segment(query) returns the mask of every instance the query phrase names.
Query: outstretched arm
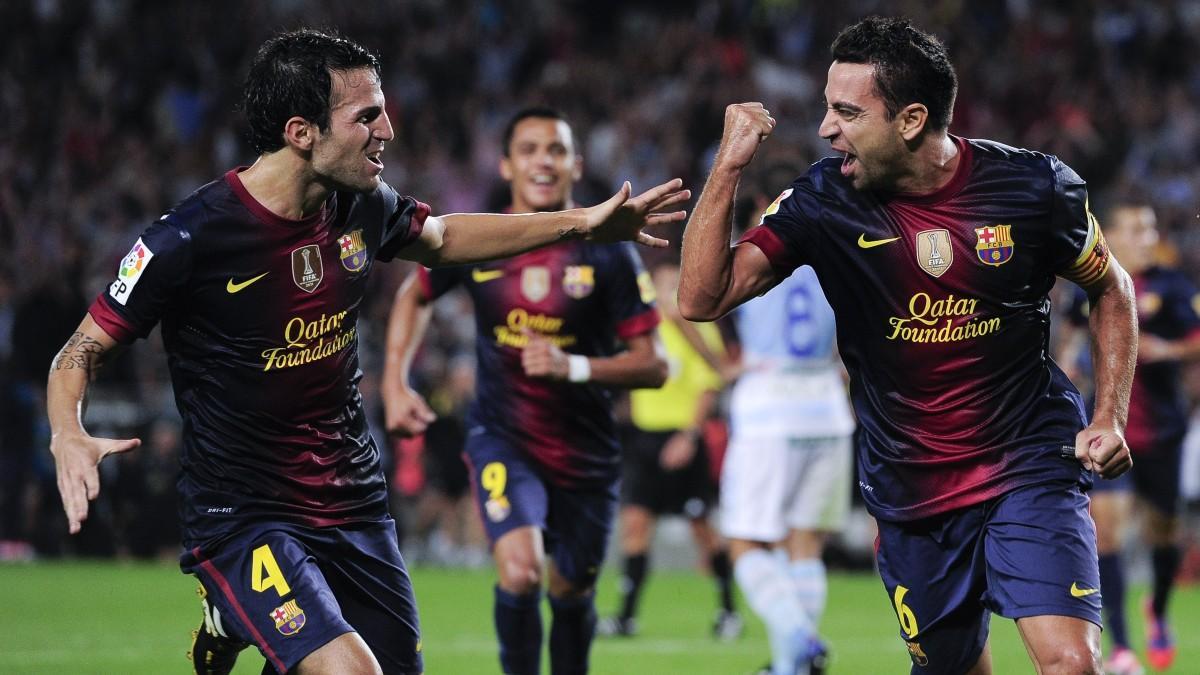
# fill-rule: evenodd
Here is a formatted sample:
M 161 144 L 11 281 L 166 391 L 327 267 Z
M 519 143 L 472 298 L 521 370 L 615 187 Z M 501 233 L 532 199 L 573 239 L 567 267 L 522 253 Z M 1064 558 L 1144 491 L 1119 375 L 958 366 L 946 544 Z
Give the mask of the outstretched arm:
M 88 389 L 92 375 L 105 356 L 117 346 L 117 342 L 95 323 L 89 313 L 53 360 L 48 378 L 47 393 L 47 408 L 51 431 L 50 450 L 55 459 L 58 486 L 71 533 L 77 533 L 88 516 L 89 502 L 98 496 L 100 487 L 98 465 L 107 455 L 129 451 L 141 444 L 139 439 L 117 440 L 91 437 L 83 427 L 82 418 Z
M 690 191 L 681 189 L 682 181 L 674 179 L 630 199 L 631 188 L 627 181 L 611 199 L 592 207 L 531 214 L 454 214 L 427 218 L 419 240 L 400 251 L 400 255 L 430 267 L 482 261 L 509 257 L 565 239 L 580 238 L 598 243 L 607 243 L 629 240 L 656 248 L 666 247 L 667 242 L 643 232 L 647 226 L 684 220 L 686 211 L 666 211 L 690 199 Z
M 418 275 L 415 271 L 408 276 L 396 293 L 388 322 L 386 344 L 385 365 L 381 387 L 385 408 L 386 429 L 390 433 L 406 437 L 422 434 L 437 417 L 420 394 L 409 386 L 409 378 L 412 361 L 425 333 L 433 310 L 423 297 Z
M 770 287 L 774 276 L 766 256 L 755 246 L 748 244 L 730 248 L 734 200 L 742 172 L 752 159 L 760 143 L 772 132 L 775 121 L 760 103 L 731 104 L 726 110 L 723 136 L 703 191 L 686 228 L 683 242 L 678 304 L 682 316 L 692 321 L 710 321 L 720 317 L 738 305 Z
M 1104 478 L 1115 478 L 1128 470 L 1132 463 L 1123 435 L 1128 416 L 1129 400 L 1137 352 L 1138 332 L 1132 280 L 1113 258 L 1106 272 L 1095 282 L 1085 287 L 1091 309 L 1089 320 L 1095 391 L 1095 406 L 1092 422 L 1076 437 L 1076 455 L 1086 468 L 1097 471 Z

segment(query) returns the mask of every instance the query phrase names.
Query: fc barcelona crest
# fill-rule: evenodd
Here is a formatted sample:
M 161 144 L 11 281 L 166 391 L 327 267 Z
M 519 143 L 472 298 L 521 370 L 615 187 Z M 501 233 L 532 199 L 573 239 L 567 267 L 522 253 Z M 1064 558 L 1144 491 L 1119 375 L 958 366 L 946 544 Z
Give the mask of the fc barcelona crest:
M 276 608 L 269 614 L 275 623 L 277 630 L 285 636 L 290 636 L 299 632 L 304 626 L 306 622 L 306 617 L 304 612 L 298 605 L 296 600 L 291 600 Z
M 368 259 L 368 255 L 362 237 L 362 229 L 356 229 L 342 236 L 337 240 L 341 262 L 346 269 L 351 272 L 358 272 L 364 268 Z
M 318 287 L 323 277 L 323 267 L 319 246 L 312 244 L 291 251 L 291 261 L 294 281 L 298 287 L 307 292 L 311 293 Z
M 570 297 L 576 299 L 581 299 L 591 294 L 595 285 L 594 267 L 589 265 L 581 265 L 577 266 L 566 266 L 562 284 L 565 293 Z
M 917 262 L 923 270 L 935 277 L 940 277 L 949 269 L 953 262 L 953 250 L 948 230 L 943 229 L 921 231 L 916 236 L 916 248 Z
M 539 302 L 548 296 L 550 289 L 550 273 L 548 268 L 543 266 L 531 266 L 523 269 L 521 279 L 521 292 L 524 297 L 531 302 Z
M 997 225 L 974 228 L 977 236 L 976 250 L 979 260 L 985 264 L 993 266 L 998 266 L 1010 260 L 1013 254 L 1015 246 L 1011 236 L 1011 225 Z

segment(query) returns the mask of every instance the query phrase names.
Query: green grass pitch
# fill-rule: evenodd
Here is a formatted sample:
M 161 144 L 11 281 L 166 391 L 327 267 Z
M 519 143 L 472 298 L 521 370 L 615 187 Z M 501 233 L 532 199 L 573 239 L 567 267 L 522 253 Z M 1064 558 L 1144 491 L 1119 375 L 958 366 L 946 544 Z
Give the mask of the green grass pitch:
M 9 675 L 28 673 L 161 674 L 188 672 L 184 655 L 200 614 L 194 582 L 169 564 L 77 563 L 0 564 L 0 672 Z M 718 643 L 707 635 L 716 600 L 709 580 L 685 571 L 654 572 L 644 595 L 640 636 L 630 639 L 598 640 L 591 656 L 595 675 L 678 673 L 736 675 L 749 672 L 766 661 L 767 647 L 761 624 L 749 616 L 746 636 L 733 643 Z M 418 569 L 413 574 L 421 610 L 427 671 L 432 675 L 470 675 L 498 673 L 491 617 L 492 572 Z M 822 627 L 834 650 L 831 671 L 837 675 L 908 673 L 908 655 L 899 639 L 896 620 L 877 578 L 869 574 L 836 574 L 831 577 L 829 607 Z M 1200 674 L 1200 587 L 1181 588 L 1173 600 L 1172 613 L 1180 654 L 1171 673 Z M 992 630 L 996 674 L 1033 672 L 1011 621 L 993 617 Z M 598 604 L 602 613 L 615 607 L 615 579 L 610 570 L 601 581 Z M 243 652 L 236 674 L 259 674 L 263 660 L 255 651 Z M 1141 642 L 1140 589 L 1135 589 L 1130 598 L 1131 626 L 1136 642 Z

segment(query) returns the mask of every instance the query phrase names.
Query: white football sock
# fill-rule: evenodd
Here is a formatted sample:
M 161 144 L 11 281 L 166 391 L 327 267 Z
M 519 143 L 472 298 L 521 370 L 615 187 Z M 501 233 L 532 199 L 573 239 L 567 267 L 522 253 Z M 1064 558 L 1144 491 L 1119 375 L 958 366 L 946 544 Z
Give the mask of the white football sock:
M 805 558 L 791 561 L 788 566 L 790 575 L 795 585 L 798 600 L 812 621 L 814 628 L 819 625 L 825 607 L 827 592 L 826 570 L 821 558 Z
M 735 577 L 749 605 L 763 620 L 767 627 L 772 656 L 772 666 L 775 673 L 790 675 L 796 671 L 798 662 L 808 654 L 809 642 L 815 635 L 813 623 L 799 601 L 786 563 L 768 551 L 761 549 L 754 549 L 740 556 L 734 567 Z M 806 667 L 801 671 L 807 673 Z

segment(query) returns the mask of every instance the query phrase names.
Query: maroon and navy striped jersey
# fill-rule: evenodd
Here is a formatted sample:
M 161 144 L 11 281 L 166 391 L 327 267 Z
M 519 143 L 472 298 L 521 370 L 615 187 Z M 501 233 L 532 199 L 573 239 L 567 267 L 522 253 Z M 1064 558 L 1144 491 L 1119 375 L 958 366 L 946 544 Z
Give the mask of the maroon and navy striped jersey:
M 357 319 L 370 271 L 376 260 L 386 261 L 419 236 L 429 209 L 425 204 L 398 194 L 385 183 L 369 194 L 333 193 L 319 213 L 299 221 L 278 217 L 250 196 L 234 170 L 190 195 L 148 228 L 121 263 L 116 281 L 94 301 L 89 312 L 104 331 L 122 343 L 145 336 L 160 322 L 176 400 L 183 422 L 182 470 L 178 483 L 184 544 L 188 549 L 214 540 L 251 521 L 282 520 L 319 527 L 386 517 L 386 492 L 379 451 L 369 435 L 359 383 Z
M 525 376 L 520 353 L 527 340 L 526 331 L 541 334 L 569 353 L 603 357 L 618 353 L 620 341 L 652 332 L 659 322 L 652 284 L 631 242 L 598 246 L 573 240 L 497 262 L 420 271 L 425 298 L 435 299 L 456 285 L 463 284 L 473 300 L 476 321 L 477 395 L 469 414 L 468 427 L 481 427 L 506 437 L 529 454 L 548 480 L 563 486 L 608 484 L 619 475 L 619 447 L 612 415 L 610 389 L 597 384 L 560 382 Z
M 1125 438 L 1131 452 L 1138 455 L 1170 450 L 1181 443 L 1188 430 L 1189 414 L 1179 361 L 1139 362 L 1135 371 Z M 1177 270 L 1155 266 L 1133 276 L 1140 335 L 1147 335 L 1170 341 L 1192 339 L 1200 335 L 1200 292 L 1186 275 Z M 1074 294 L 1068 316 L 1076 326 L 1087 326 L 1088 300 L 1086 294 L 1080 291 Z
M 1104 273 L 1108 261 L 1107 246 L 1088 208 L 1085 182 L 1057 158 L 992 142 L 952 137 L 961 154 L 956 173 L 943 188 L 925 195 L 883 195 L 856 190 L 840 172 L 841 158 L 819 160 L 769 207 L 761 225 L 742 237 L 763 251 L 780 279 L 804 263 L 812 266 L 835 313 L 840 354 L 851 375 L 851 394 L 860 427 L 858 462 L 861 491 L 872 514 L 887 520 L 917 519 L 977 503 L 1024 484 L 1055 479 L 1087 479 L 1078 462 L 1061 457 L 1063 446 L 1071 446 L 1085 419 L 1081 396 L 1049 357 L 1050 291 L 1057 274 L 1087 285 Z

